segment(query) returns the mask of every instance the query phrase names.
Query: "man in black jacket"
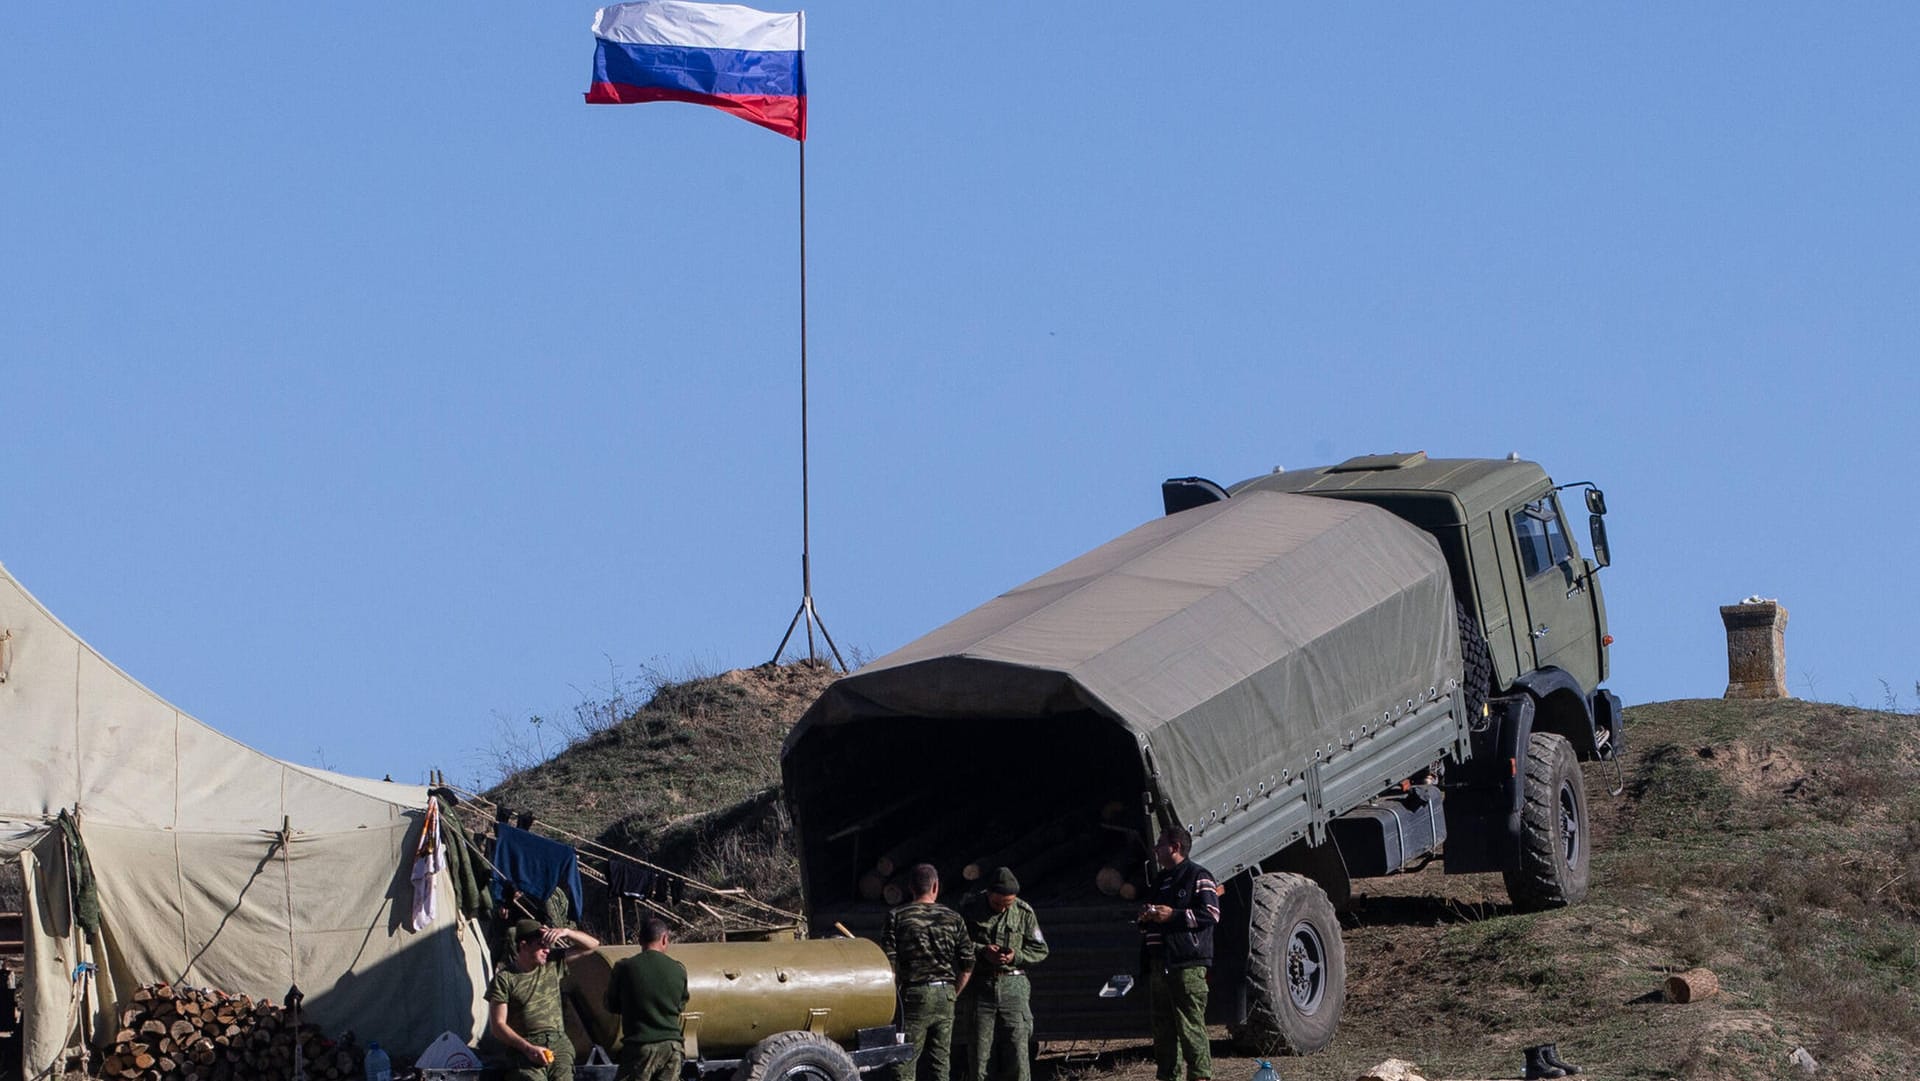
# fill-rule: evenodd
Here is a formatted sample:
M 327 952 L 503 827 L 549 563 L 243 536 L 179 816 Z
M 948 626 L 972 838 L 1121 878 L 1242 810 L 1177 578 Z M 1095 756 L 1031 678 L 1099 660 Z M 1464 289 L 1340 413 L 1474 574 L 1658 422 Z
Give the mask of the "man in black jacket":
M 1214 929 L 1219 919 L 1218 887 L 1210 872 L 1188 858 L 1192 835 L 1176 825 L 1162 831 L 1153 851 L 1159 868 L 1140 916 L 1145 977 L 1149 981 L 1157 1081 L 1206 1081 L 1211 1077 L 1212 1063 L 1205 1023 L 1209 971 L 1212 965 Z

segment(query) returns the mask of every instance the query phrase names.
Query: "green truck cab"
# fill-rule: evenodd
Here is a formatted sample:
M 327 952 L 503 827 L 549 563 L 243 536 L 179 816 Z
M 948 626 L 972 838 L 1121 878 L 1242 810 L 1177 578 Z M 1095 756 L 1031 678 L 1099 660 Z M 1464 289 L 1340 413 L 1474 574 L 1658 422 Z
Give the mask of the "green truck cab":
M 1447 873 L 1501 873 L 1516 907 L 1537 910 L 1581 902 L 1590 881 L 1584 762 L 1614 759 L 1624 746 L 1620 700 L 1604 687 L 1609 643 L 1598 573 L 1608 562 L 1604 496 L 1590 484 L 1556 485 L 1538 464 L 1516 459 L 1432 459 L 1420 453 L 1361 457 L 1323 468 L 1271 473 L 1226 487 L 1192 476 L 1163 483 L 1165 514 L 995 598 L 832 684 L 789 732 L 781 760 L 810 926 L 874 934 L 887 912 L 887 876 L 917 861 L 936 865 L 950 897 L 997 864 L 1014 867 L 1054 949 L 1030 974 L 1040 1039 L 1120 1038 L 1147 1032 L 1146 996 L 1125 991 L 1139 959 L 1133 900 L 1150 876 L 1148 844 L 1159 829 L 1179 824 L 1194 836 L 1193 855 L 1223 886 L 1208 1014 L 1254 1053 L 1313 1053 L 1332 1041 L 1344 1001 L 1345 952 L 1337 916 L 1355 879 L 1400 874 L 1440 860 Z M 1584 487 L 1591 559 L 1581 553 L 1561 496 Z
M 1610 562 L 1604 522 L 1605 494 L 1588 482 L 1556 486 L 1539 464 L 1521 459 L 1429 459 L 1424 452 L 1359 456 L 1329 467 L 1273 472 L 1221 489 L 1197 477 L 1166 481 L 1162 491 L 1169 513 L 1218 498 L 1258 491 L 1284 492 L 1364 502 L 1381 507 L 1431 535 L 1439 545 L 1452 575 L 1455 597 L 1466 608 L 1486 642 L 1495 694 L 1525 688 L 1539 701 L 1536 726 L 1562 733 L 1586 759 L 1606 758 L 1608 741 L 1620 738 L 1618 705 L 1591 700 L 1609 674 L 1607 618 L 1597 571 Z M 1560 497 L 1565 489 L 1585 489 L 1592 558 L 1582 557 Z

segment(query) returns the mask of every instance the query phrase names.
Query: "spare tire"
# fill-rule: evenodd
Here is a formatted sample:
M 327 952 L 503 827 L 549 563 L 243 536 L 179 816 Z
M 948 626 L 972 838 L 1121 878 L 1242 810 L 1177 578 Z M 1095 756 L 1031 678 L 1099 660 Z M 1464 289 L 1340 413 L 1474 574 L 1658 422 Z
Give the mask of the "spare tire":
M 1323 890 L 1310 879 L 1290 873 L 1258 874 L 1252 881 L 1247 987 L 1249 1008 L 1246 1019 L 1231 1032 L 1238 1046 L 1253 1055 L 1314 1054 L 1332 1042 L 1344 1003 L 1344 945 L 1334 908 Z
M 838 1044 L 822 1035 L 796 1030 L 779 1033 L 762 1040 L 746 1053 L 734 1075 L 735 1081 L 859 1081 L 859 1071 L 850 1054 Z
M 1456 620 L 1462 656 L 1462 685 L 1468 724 L 1475 731 L 1482 731 L 1487 724 L 1483 711 L 1491 695 L 1493 673 L 1488 641 L 1464 602 L 1456 601 Z

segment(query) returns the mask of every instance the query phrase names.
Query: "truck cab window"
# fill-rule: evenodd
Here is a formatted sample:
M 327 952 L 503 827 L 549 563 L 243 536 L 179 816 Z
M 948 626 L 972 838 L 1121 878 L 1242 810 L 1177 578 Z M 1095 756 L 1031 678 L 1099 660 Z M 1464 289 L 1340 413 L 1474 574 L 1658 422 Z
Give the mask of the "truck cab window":
M 1530 578 L 1561 563 L 1570 557 L 1571 551 L 1555 502 L 1548 498 L 1527 504 L 1514 516 L 1516 539 L 1525 575 Z

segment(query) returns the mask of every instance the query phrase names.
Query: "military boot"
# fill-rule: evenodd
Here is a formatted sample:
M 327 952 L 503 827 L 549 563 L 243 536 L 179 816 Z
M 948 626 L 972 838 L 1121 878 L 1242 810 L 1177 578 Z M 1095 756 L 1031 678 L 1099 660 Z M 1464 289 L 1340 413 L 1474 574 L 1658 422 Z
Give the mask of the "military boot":
M 1545 1054 L 1548 1045 L 1539 1045 L 1525 1049 L 1525 1062 L 1524 1077 L 1525 1081 L 1535 1081 L 1541 1079 L 1560 1078 L 1566 1076 L 1566 1072 L 1546 1061 Z
M 1568 1076 L 1580 1074 L 1580 1068 L 1561 1059 L 1558 1053 L 1556 1044 L 1550 1043 L 1543 1046 L 1541 1058 L 1544 1062 L 1559 1069 Z

